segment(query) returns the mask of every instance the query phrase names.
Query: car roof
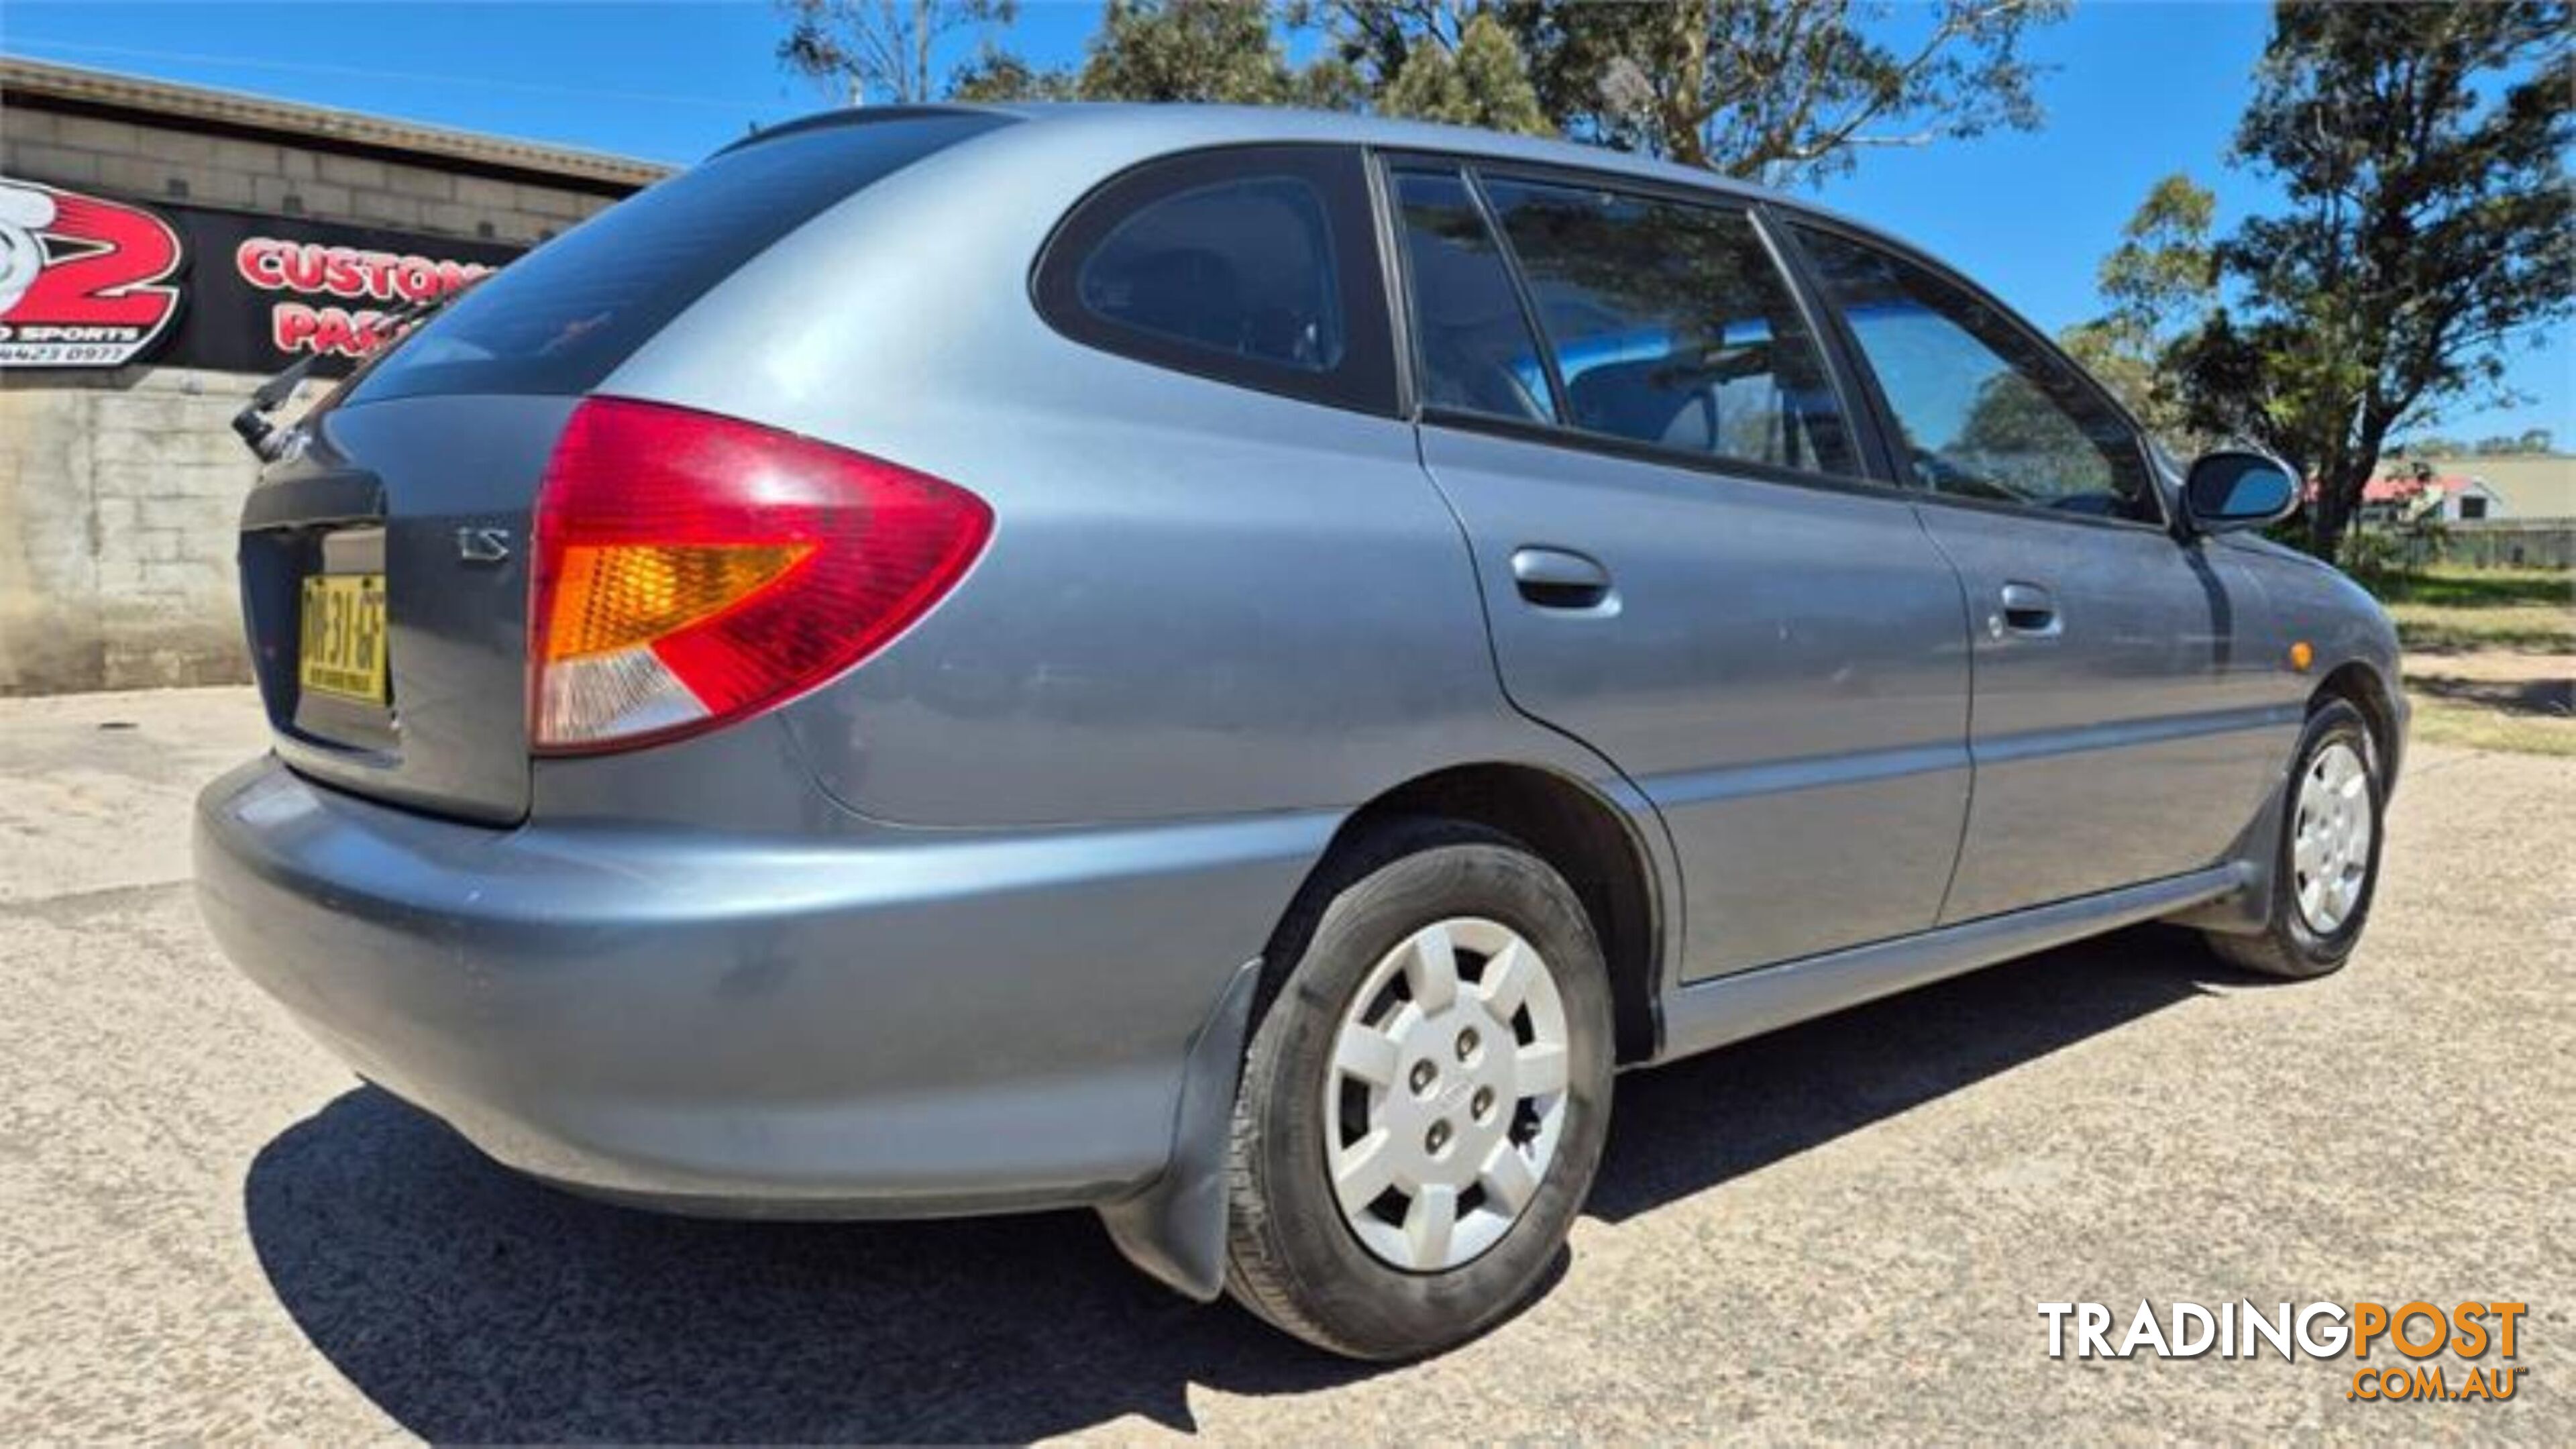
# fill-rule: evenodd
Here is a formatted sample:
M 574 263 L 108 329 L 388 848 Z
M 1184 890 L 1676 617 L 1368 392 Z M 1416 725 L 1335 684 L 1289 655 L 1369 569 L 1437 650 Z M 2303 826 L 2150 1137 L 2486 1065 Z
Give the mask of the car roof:
M 1196 147 L 1274 143 L 1341 143 L 1399 150 L 1421 150 L 1614 174 L 1778 205 L 1841 221 L 1866 232 L 1878 229 L 1805 200 L 1698 168 L 1607 147 L 1431 122 L 1297 108 L 1189 103 L 1021 102 L 1004 103 L 954 103 L 844 108 L 816 113 L 763 130 L 724 149 L 731 150 L 786 134 L 907 117 L 944 114 L 1001 115 L 1049 131 L 1075 127 L 1104 142 L 1142 154 Z
M 1773 193 L 1709 172 L 1607 147 L 1517 135 L 1445 123 L 1295 108 L 1229 105 L 1094 103 L 1073 102 L 998 106 L 992 108 L 1033 123 L 1135 133 L 1139 140 L 1164 138 L 1177 129 L 1189 132 L 1192 144 L 1235 142 L 1337 142 L 1386 148 L 1442 151 L 1616 172 L 1765 199 Z
M 2054 346 L 2045 333 L 1960 267 L 1877 225 L 1808 200 L 1697 168 L 1613 148 L 1431 122 L 1301 108 L 1182 103 L 1026 102 L 992 103 L 945 102 L 928 104 L 849 107 L 816 113 L 750 134 L 723 150 L 737 150 L 785 135 L 908 117 L 945 116 L 1006 117 L 1017 123 L 993 129 L 960 150 L 1010 146 L 1013 139 L 1077 132 L 1083 150 L 1116 159 L 1111 169 L 1175 153 L 1231 145 L 1340 144 L 1513 162 L 1619 177 L 1782 208 L 1801 219 L 1820 220 L 1929 269 L 1995 309 L 2045 346 Z M 2126 406 L 2104 388 L 2102 398 L 2135 424 Z
M 1181 151 L 1237 145 L 1286 144 L 1344 144 L 1545 166 L 1640 181 L 1781 208 L 1799 219 L 1824 221 L 1901 256 L 1927 266 L 2017 318 L 2021 316 L 1962 267 L 1877 224 L 1797 196 L 1702 169 L 1604 146 L 1425 121 L 1299 108 L 1178 102 L 943 102 L 926 104 L 847 107 L 818 112 L 753 133 L 722 150 L 733 151 L 784 135 L 912 117 L 983 116 L 1013 120 L 977 139 L 977 147 L 1011 145 L 1011 138 L 1074 133 L 1094 150 L 1134 164 Z

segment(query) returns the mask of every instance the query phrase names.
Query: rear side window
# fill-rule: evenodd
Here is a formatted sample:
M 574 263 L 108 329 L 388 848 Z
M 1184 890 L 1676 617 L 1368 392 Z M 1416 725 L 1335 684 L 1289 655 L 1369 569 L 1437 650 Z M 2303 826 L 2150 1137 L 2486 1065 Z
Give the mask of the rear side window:
M 1346 147 L 1279 146 L 1188 153 L 1125 172 L 1085 199 L 1063 223 L 1040 261 L 1035 285 L 1039 309 L 1056 329 L 1086 344 L 1172 369 L 1339 406 L 1393 412 L 1393 362 L 1360 158 Z
M 1826 365 L 1789 286 L 1741 210 L 1582 188 L 1490 177 L 1486 190 L 1525 278 L 1562 381 L 1571 426 L 1686 453 L 1805 471 L 1856 476 L 1860 468 Z
M 1425 405 L 1542 423 L 1557 421 L 1545 362 L 1498 245 L 1460 173 L 1450 169 L 1433 172 L 1398 171 L 1393 182 L 1412 308 L 1411 318 Z
M 821 127 L 744 145 L 630 197 L 491 275 L 386 356 L 351 389 L 348 403 L 425 394 L 586 392 L 712 286 L 827 207 L 933 152 L 1011 121 L 1001 116 L 953 113 Z

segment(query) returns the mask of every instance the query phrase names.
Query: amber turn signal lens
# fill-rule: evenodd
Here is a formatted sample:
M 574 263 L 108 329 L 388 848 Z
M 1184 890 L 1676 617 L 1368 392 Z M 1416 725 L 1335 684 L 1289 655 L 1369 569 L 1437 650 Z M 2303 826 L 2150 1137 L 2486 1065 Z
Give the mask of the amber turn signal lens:
M 566 547 L 543 644 L 548 661 L 587 657 L 650 642 L 714 614 L 770 583 L 811 551 L 808 545 L 616 545 Z
M 2314 655 L 2312 647 L 2309 642 L 2302 640 L 2292 643 L 2289 652 L 2289 662 L 2294 671 L 2305 672 L 2311 667 Z

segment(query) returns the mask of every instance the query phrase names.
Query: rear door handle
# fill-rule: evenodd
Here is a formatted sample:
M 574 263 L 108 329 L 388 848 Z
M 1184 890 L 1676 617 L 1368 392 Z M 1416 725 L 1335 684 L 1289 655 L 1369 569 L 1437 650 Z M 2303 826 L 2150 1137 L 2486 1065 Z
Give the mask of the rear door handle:
M 2062 632 L 2063 622 L 2053 597 L 2048 590 L 2038 585 L 2021 582 L 2004 584 L 2000 592 L 2000 612 L 1989 619 L 1989 633 L 2000 639 L 2007 633 L 2028 637 L 2055 637 Z
M 1605 567 L 1590 557 L 1569 550 L 1540 546 L 1527 546 L 1514 551 L 1509 562 L 1518 593 L 1532 605 L 1549 609 L 1588 610 L 1603 604 L 1611 594 L 1611 578 Z

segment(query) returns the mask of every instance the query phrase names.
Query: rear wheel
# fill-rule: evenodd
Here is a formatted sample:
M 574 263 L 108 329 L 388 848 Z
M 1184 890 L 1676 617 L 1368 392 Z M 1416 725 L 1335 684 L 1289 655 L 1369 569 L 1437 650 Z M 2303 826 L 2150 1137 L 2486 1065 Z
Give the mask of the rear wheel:
M 2351 704 L 2336 699 L 2318 708 L 2309 718 L 2289 784 L 2273 873 L 2270 919 L 2265 931 L 2253 934 L 2210 933 L 2207 938 L 2219 956 L 2248 970 L 2296 980 L 2325 975 L 2341 967 L 2359 940 L 2375 890 L 2381 848 L 2383 791 L 2378 754 L 2364 719 Z
M 1468 826 L 1422 823 L 1377 846 L 1376 863 L 1332 895 L 1252 1039 L 1233 1123 L 1228 1288 L 1240 1302 L 1283 1329 L 1337 1353 L 1375 1360 L 1416 1356 L 1466 1340 L 1522 1305 L 1545 1277 L 1589 1189 L 1606 1133 L 1612 1059 L 1611 1001 L 1599 950 L 1578 900 L 1552 869 L 1507 838 Z

